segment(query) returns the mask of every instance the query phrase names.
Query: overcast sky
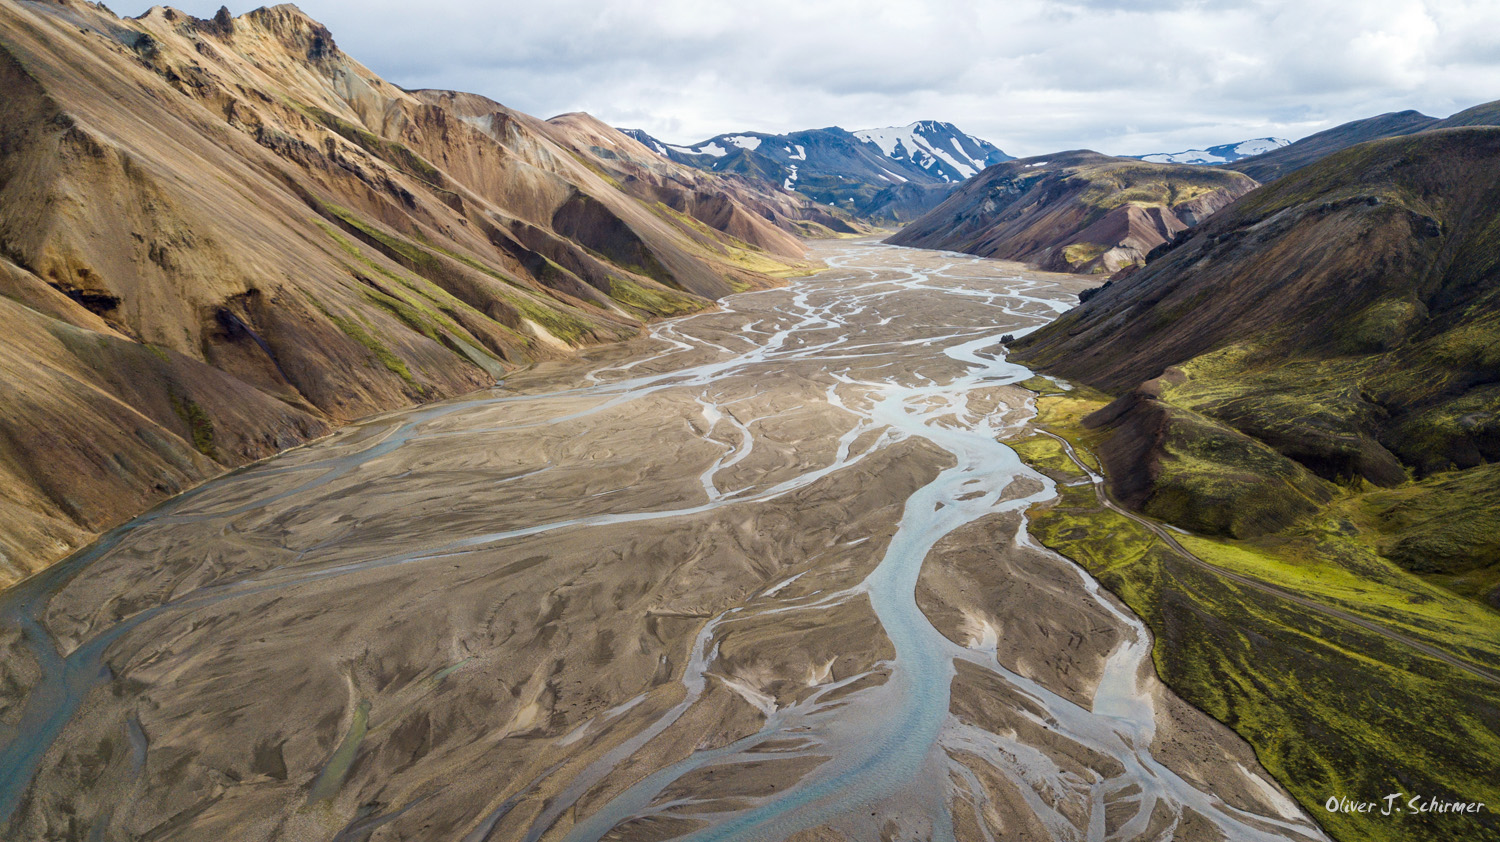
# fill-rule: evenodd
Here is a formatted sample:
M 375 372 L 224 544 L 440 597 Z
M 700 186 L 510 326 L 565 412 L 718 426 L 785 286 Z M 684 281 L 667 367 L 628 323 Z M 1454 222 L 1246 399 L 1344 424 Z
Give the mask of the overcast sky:
M 854 129 L 945 119 L 1019 157 L 1081 147 L 1116 154 L 1168 152 L 1269 135 L 1295 139 L 1345 121 L 1410 107 L 1438 117 L 1500 96 L 1500 6 L 1496 0 L 1139 0 L 998 0 L 986 3 L 957 0 L 762 0 L 756 3 L 707 0 L 302 0 L 297 5 L 329 27 L 340 47 L 396 85 L 472 90 L 539 117 L 581 109 L 617 126 L 642 128 L 668 142 L 695 142 L 725 131 L 780 132 L 833 125 Z M 201 18 L 213 15 L 223 0 L 172 4 Z M 230 5 L 235 15 L 254 7 Z

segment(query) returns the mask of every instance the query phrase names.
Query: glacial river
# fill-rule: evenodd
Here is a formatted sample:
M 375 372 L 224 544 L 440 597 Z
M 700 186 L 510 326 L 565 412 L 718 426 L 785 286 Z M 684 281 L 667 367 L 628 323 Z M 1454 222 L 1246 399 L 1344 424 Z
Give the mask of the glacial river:
M 7 666 L 0 688 L 0 809 L 14 837 L 207 839 L 732 840 L 924 838 L 934 840 L 1323 839 L 1231 733 L 1171 697 L 1153 676 L 1148 629 L 1079 568 L 1037 546 L 1026 534 L 1024 511 L 1055 496 L 1053 481 L 1027 468 L 1004 441 L 1028 434 L 1027 369 L 1006 361 L 1001 336 L 1029 331 L 1069 308 L 1080 282 L 957 255 L 836 241 L 815 246 L 831 269 L 783 289 L 731 297 L 714 313 L 665 322 L 629 354 L 607 350 L 591 365 L 548 365 L 492 392 L 370 420 L 175 499 L 0 597 Z

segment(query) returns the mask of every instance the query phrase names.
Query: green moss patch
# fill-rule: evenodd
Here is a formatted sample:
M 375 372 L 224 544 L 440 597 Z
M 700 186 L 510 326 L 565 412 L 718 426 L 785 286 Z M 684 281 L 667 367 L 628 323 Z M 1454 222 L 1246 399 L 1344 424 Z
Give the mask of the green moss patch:
M 218 460 L 215 443 L 215 430 L 211 418 L 203 408 L 190 398 L 174 392 L 169 392 L 169 397 L 173 410 L 186 426 L 194 448 L 211 459 Z
M 1077 561 L 1148 623 L 1154 635 L 1153 659 L 1160 677 L 1184 698 L 1249 740 L 1260 760 L 1335 840 L 1413 842 L 1432 839 L 1485 840 L 1500 834 L 1500 814 L 1388 816 L 1327 813 L 1321 805 L 1330 795 L 1370 800 L 1391 792 L 1494 804 L 1500 799 L 1500 783 L 1493 775 L 1493 758 L 1500 755 L 1500 718 L 1495 715 L 1496 688 L 1431 657 L 1361 627 L 1232 580 L 1181 557 L 1139 524 L 1094 503 L 1090 487 L 1060 488 L 1062 498 L 1029 511 L 1029 532 L 1045 545 Z M 1500 627 L 1491 611 L 1431 585 L 1384 561 L 1360 541 L 1361 532 L 1341 517 L 1312 518 L 1292 534 L 1249 543 L 1181 536 L 1181 543 L 1215 565 L 1380 622 L 1397 631 L 1483 664 L 1500 660 Z M 1043 397 L 1038 407 L 1054 429 L 1078 441 L 1094 432 L 1069 424 L 1078 411 L 1050 406 L 1071 398 Z M 1040 469 L 1054 472 L 1057 450 L 1030 444 L 1017 449 Z M 1375 512 L 1389 509 L 1393 497 L 1368 502 Z

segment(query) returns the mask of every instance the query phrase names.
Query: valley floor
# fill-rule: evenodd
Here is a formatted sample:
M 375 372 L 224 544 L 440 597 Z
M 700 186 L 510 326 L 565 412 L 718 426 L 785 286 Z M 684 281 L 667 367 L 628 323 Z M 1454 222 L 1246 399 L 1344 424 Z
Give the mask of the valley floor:
M 1031 373 L 1005 361 L 999 337 L 1050 321 L 1089 280 L 963 256 L 844 241 L 815 245 L 831 270 L 778 289 L 727 298 L 723 311 L 657 324 L 649 341 L 591 352 L 591 366 L 544 364 L 490 392 L 369 420 L 178 497 L 0 597 L 0 806 L 11 838 L 600 840 L 604 839 L 1324 839 L 1323 833 L 1258 763 L 1248 744 L 1158 681 L 1148 627 L 1081 569 L 1029 537 L 1027 510 L 1058 497 L 1059 483 L 1001 442 L 1033 435 L 1034 394 L 1017 385 Z

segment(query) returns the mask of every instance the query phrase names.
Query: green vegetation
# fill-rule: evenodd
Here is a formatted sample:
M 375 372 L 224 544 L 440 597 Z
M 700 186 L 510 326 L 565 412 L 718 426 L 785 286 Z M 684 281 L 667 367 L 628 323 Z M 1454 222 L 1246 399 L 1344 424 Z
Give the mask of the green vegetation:
M 702 306 L 698 301 L 666 290 L 653 290 L 627 279 L 611 276 L 609 293 L 612 298 L 628 306 L 653 314 L 664 316 L 671 316 L 698 311 Z
M 348 122 L 320 108 L 297 106 L 301 112 L 378 158 L 406 173 L 422 180 L 432 186 L 441 188 L 445 181 L 443 174 L 435 167 L 403 144 L 382 138 L 357 125 Z
M 355 320 L 336 315 L 330 312 L 327 317 L 342 331 L 370 351 L 383 366 L 410 384 L 416 385 L 416 381 L 404 360 L 395 354 Z
M 1327 812 L 1321 805 L 1331 795 L 1367 800 L 1393 793 L 1500 804 L 1500 783 L 1492 773 L 1500 748 L 1495 686 L 1372 631 L 1236 582 L 1182 557 L 1140 524 L 1097 504 L 1092 486 L 1059 486 L 1060 500 L 1030 510 L 1030 532 L 1043 544 L 1079 562 L 1147 622 L 1155 635 L 1153 657 L 1158 673 L 1180 695 L 1247 738 L 1263 763 L 1337 840 L 1482 840 L 1500 834 L 1500 818 L 1494 813 L 1389 817 Z M 1480 664 L 1500 661 L 1500 627 L 1491 611 L 1410 574 L 1377 555 L 1366 533 L 1341 514 L 1393 525 L 1383 541 L 1456 513 L 1418 485 L 1403 489 L 1349 495 L 1283 534 L 1242 543 L 1184 535 L 1179 542 L 1212 564 L 1361 616 Z M 1039 421 L 1072 441 L 1081 454 L 1106 434 L 1082 427 L 1080 419 L 1108 398 L 1066 393 L 1040 381 Z M 1062 450 L 1029 438 L 1016 444 L 1024 459 L 1059 479 L 1083 477 L 1082 471 L 1058 463 Z M 1493 475 L 1464 482 L 1493 482 Z
M 1184 168 L 1179 166 L 1145 163 L 1128 163 L 1113 160 L 1105 162 L 1072 167 L 1067 171 L 1069 180 L 1082 180 L 1088 184 L 1081 198 L 1084 203 L 1105 210 L 1131 204 L 1147 207 L 1172 207 L 1224 188 L 1250 184 L 1249 180 L 1235 172 L 1204 167 Z
M 1147 514 L 1192 530 L 1209 534 L 1242 537 L 1276 531 L 1315 511 L 1334 496 L 1330 488 L 1302 466 L 1255 439 L 1191 411 L 1163 403 L 1157 408 L 1164 416 L 1165 427 L 1153 490 L 1144 507 Z
M 360 234 L 366 242 L 379 249 L 388 257 L 409 269 L 429 277 L 443 272 L 444 268 L 440 260 L 425 249 L 407 240 L 389 234 L 369 224 L 348 208 L 326 202 L 321 205 L 325 212 Z
M 511 306 L 522 316 L 535 322 L 561 341 L 574 346 L 583 344 L 595 334 L 595 326 L 585 319 L 541 303 L 534 293 L 519 284 L 516 280 L 473 258 L 439 249 L 442 253 L 463 264 L 501 282 L 505 286 L 492 290 L 503 302 Z M 415 243 L 388 234 L 366 223 L 350 210 L 326 202 L 323 207 L 331 215 L 362 234 L 388 257 L 415 273 L 428 277 L 440 277 L 448 271 L 436 255 Z M 357 257 L 363 257 L 354 245 L 330 230 L 343 249 Z M 375 264 L 374 269 L 389 277 L 390 273 Z
M 1379 554 L 1435 583 L 1479 601 L 1500 590 L 1500 463 L 1442 474 L 1396 489 L 1372 491 L 1343 500 L 1337 510 L 1357 525 L 1361 534 L 1370 536 Z
M 211 459 L 218 460 L 215 443 L 215 430 L 211 419 L 201 406 L 190 398 L 179 394 L 174 391 L 169 391 L 169 398 L 174 411 L 187 427 L 194 448 Z
M 356 320 L 336 314 L 320 301 L 305 291 L 306 297 L 318 310 L 345 334 L 369 350 L 383 366 L 400 377 L 409 384 L 417 385 L 414 377 L 404 361 L 383 344 Z
M 1063 259 L 1074 269 L 1080 268 L 1102 256 L 1110 248 L 1105 245 L 1094 243 L 1075 243 L 1064 247 L 1063 252 Z
M 420 275 L 402 275 L 369 258 L 333 226 L 320 222 L 320 227 L 347 253 L 356 259 L 365 267 L 397 285 L 391 292 L 424 316 L 452 332 L 453 336 L 468 336 L 471 341 L 475 338 L 457 322 L 460 312 L 472 318 L 482 319 L 501 331 L 514 337 L 518 344 L 525 341 L 520 335 Z M 484 354 L 487 363 L 499 365 L 490 355 Z M 377 299 L 376 303 L 387 306 L 386 302 Z M 418 297 L 405 294 L 403 288 Z M 396 314 L 405 320 L 410 316 Z M 428 331 L 418 328 L 426 336 Z M 472 346 L 472 342 L 463 343 Z
M 354 711 L 349 730 L 315 780 L 308 794 L 307 805 L 311 805 L 331 799 L 337 795 L 357 755 L 360 746 L 368 731 L 368 719 L 372 706 L 368 700 L 361 700 Z

